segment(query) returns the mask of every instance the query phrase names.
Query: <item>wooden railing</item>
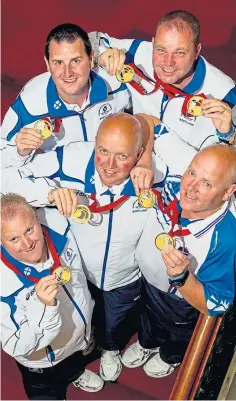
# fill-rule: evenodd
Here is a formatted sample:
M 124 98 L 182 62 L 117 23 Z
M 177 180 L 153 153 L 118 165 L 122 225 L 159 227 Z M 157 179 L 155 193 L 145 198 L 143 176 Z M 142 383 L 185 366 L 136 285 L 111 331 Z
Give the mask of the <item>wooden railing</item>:
M 193 400 L 197 388 L 203 371 L 213 344 L 220 326 L 221 321 L 220 317 L 216 318 L 200 314 L 194 331 L 188 347 L 183 361 L 181 365 L 173 388 L 169 400 Z

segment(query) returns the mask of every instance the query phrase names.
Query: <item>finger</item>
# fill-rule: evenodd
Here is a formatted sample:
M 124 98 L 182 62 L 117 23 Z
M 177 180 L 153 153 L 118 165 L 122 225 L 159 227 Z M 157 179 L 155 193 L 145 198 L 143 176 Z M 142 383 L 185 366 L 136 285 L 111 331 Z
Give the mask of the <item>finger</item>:
M 54 194 L 54 198 L 56 205 L 58 209 L 61 214 L 66 215 L 66 201 L 64 191 L 63 193 L 62 189 L 57 189 Z
M 40 280 L 37 285 L 38 286 L 40 286 L 46 282 L 48 282 L 50 284 L 54 282 L 57 283 L 56 275 L 55 274 L 51 274 L 49 275 L 44 277 L 40 279 Z
M 71 215 L 75 210 L 74 211 L 73 200 L 72 196 L 73 191 L 67 188 L 65 188 L 64 187 L 63 192 L 65 196 L 66 206 L 65 204 L 66 210 L 65 212 L 67 217 L 71 216 Z
M 77 201 L 78 203 L 77 195 L 76 195 L 74 190 L 73 189 L 69 190 L 71 191 L 72 203 L 72 213 L 74 213 L 76 211 L 77 207 Z
M 59 291 L 59 285 L 58 288 L 53 290 L 50 294 L 51 295 L 48 295 L 49 300 L 48 298 L 48 300 L 49 302 L 53 300 L 57 295 Z
M 110 75 L 114 75 L 113 71 L 114 67 L 114 57 L 113 55 L 109 55 L 108 58 L 108 72 Z
M 125 54 L 122 52 L 120 52 L 120 55 L 117 67 L 117 71 L 123 70 L 121 69 L 123 68 L 125 61 Z
M 113 49 L 113 64 L 112 75 L 113 75 L 117 72 L 120 60 L 120 51 L 117 49 Z
M 153 172 L 150 172 L 146 173 L 144 180 L 144 190 L 146 191 L 150 190 L 151 186 L 152 187 L 154 176 Z
M 21 139 L 17 141 L 16 140 L 17 147 L 28 148 L 32 149 L 36 149 L 40 147 L 43 143 L 44 142 L 42 138 L 37 140 L 32 140 L 28 139 L 24 138 L 26 139 Z
M 140 172 L 137 180 L 139 189 L 139 191 L 141 191 L 145 192 L 144 189 L 145 191 L 144 184 L 145 178 L 145 174 L 141 173 Z
M 136 196 L 138 196 L 140 192 L 139 190 L 138 179 L 136 175 L 134 173 L 131 177 L 132 181 L 135 191 Z
M 175 263 L 167 253 L 168 252 L 162 252 L 162 256 L 164 263 L 165 261 L 166 266 L 168 266 L 173 268 L 177 265 Z
M 59 285 L 58 284 L 55 284 L 48 286 L 46 290 L 45 291 L 45 295 L 49 296 L 54 292 L 56 291 L 54 290 L 58 290 Z
M 19 134 L 16 135 L 27 137 L 38 138 L 38 139 L 41 138 L 41 132 L 40 130 L 36 130 L 31 128 L 25 129 L 25 128 L 21 130 L 20 130 Z

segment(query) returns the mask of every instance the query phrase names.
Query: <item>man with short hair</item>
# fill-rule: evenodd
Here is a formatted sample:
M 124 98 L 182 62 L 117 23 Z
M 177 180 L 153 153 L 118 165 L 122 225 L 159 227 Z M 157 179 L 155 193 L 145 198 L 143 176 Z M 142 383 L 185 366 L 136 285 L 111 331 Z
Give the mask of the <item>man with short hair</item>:
M 162 193 L 158 198 L 157 206 L 151 209 L 137 249 L 137 256 L 143 277 L 144 294 L 144 307 L 141 314 L 141 323 L 137 341 L 126 350 L 122 357 L 122 361 L 125 366 L 133 368 L 143 365 L 147 375 L 156 378 L 167 376 L 181 363 L 196 323 L 198 311 L 214 316 L 224 313 L 232 303 L 235 295 L 235 271 L 236 249 L 236 217 L 233 202 L 236 185 L 236 150 L 227 146 L 218 144 L 207 147 L 197 153 L 181 178 L 180 170 L 167 176 Z M 157 139 L 158 155 L 162 157 L 173 170 L 173 150 L 177 145 L 177 152 L 189 147 L 173 132 L 166 132 Z M 179 157 L 179 164 L 183 163 Z
M 115 77 L 110 77 L 103 68 L 98 68 L 91 70 L 94 66 L 94 60 L 93 53 L 87 33 L 77 25 L 68 23 L 56 26 L 48 35 L 45 48 L 45 60 L 48 72 L 39 75 L 28 82 L 6 114 L 2 126 L 3 146 L 6 156 L 2 158 L 3 165 L 23 165 L 29 161 L 35 150 L 40 149 L 44 151 L 48 151 L 75 141 L 94 141 L 100 123 L 108 116 L 114 113 L 118 113 L 130 108 L 130 96 L 125 86 L 120 83 Z M 139 167 L 145 173 L 152 179 L 152 174 L 150 164 L 150 151 L 143 158 Z M 13 160 L 9 159 L 9 153 Z
M 188 144 L 198 150 L 205 146 L 222 140 L 234 142 L 235 138 L 235 127 L 232 123 L 232 110 L 236 117 L 236 91 L 234 81 L 208 62 L 200 55 L 201 45 L 199 41 L 200 31 L 199 21 L 191 13 L 181 10 L 175 10 L 162 17 L 157 25 L 155 36 L 151 43 L 142 40 L 116 39 L 100 32 L 90 33 L 90 38 L 97 55 L 105 50 L 110 49 L 98 57 L 98 63 L 106 68 L 111 75 L 116 74 L 121 81 L 125 82 L 132 96 L 134 113 L 145 113 L 157 117 L 178 134 Z M 129 67 L 122 69 L 124 63 Z M 123 50 L 118 52 L 116 47 Z
M 99 128 L 95 143 L 95 150 L 93 143 L 73 143 L 67 146 L 59 147 L 54 151 L 35 155 L 31 162 L 19 170 L 6 169 L 2 189 L 7 190 L 14 187 L 17 192 L 25 195 L 28 201 L 35 206 L 45 206 L 55 203 L 61 213 L 69 217 L 75 212 L 78 202 L 80 206 L 74 222 L 71 218 L 72 227 L 76 237 L 81 254 L 85 273 L 90 284 L 89 287 L 95 300 L 95 310 L 94 314 L 97 331 L 98 343 L 103 347 L 100 369 L 100 374 L 105 381 L 115 381 L 121 373 L 120 351 L 126 344 L 128 340 L 127 325 L 130 329 L 130 320 L 141 296 L 141 275 L 135 255 L 135 250 L 145 224 L 147 216 L 147 209 L 139 205 L 130 176 L 131 171 L 141 157 L 143 150 L 141 125 L 138 120 L 133 116 L 123 113 L 111 115 L 102 122 Z M 155 180 L 161 181 L 164 175 L 156 174 Z M 79 191 L 78 200 L 73 189 Z M 7 173 L 12 177 L 9 181 Z
M 87 346 L 91 333 L 91 321 L 93 305 L 81 263 L 80 254 L 74 236 L 68 227 L 68 221 L 55 210 L 39 209 L 35 212 L 22 196 L 12 193 L 1 196 L 1 277 L 2 281 L 1 292 L 1 339 L 3 350 L 16 359 L 17 365 L 21 372 L 26 393 L 29 399 L 66 399 L 66 393 L 68 385 L 73 382 L 75 386 L 89 392 L 95 392 L 101 390 L 103 386 L 103 381 L 98 375 L 84 368 L 85 364 L 82 352 Z

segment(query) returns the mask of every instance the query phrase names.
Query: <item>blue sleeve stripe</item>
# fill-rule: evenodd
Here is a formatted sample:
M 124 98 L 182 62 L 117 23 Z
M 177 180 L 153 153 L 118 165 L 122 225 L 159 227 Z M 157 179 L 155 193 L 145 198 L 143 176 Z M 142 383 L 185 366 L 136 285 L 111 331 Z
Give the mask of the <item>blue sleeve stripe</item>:
M 126 90 L 127 88 L 126 84 L 122 83 L 120 86 L 120 87 L 113 91 L 109 92 L 108 91 L 108 95 L 113 95 L 119 92 Z
M 139 46 L 144 40 L 140 40 L 136 39 L 138 40 L 134 40 L 131 45 L 127 53 L 126 52 L 126 57 L 125 62 L 126 64 L 133 63 L 134 61 L 134 57 L 137 50 Z
M 222 100 L 222 101 L 226 102 L 232 109 L 236 104 L 236 87 L 232 88 Z

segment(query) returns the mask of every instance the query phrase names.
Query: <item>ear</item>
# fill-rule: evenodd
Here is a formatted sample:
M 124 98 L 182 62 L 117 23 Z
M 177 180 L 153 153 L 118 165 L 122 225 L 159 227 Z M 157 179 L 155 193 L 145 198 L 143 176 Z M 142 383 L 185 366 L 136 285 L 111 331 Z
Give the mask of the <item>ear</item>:
M 236 184 L 232 184 L 226 191 L 222 199 L 224 201 L 225 201 L 229 200 L 231 196 L 236 190 Z
M 94 63 L 94 53 L 93 50 L 90 56 L 90 62 L 91 70 L 93 68 L 95 64 Z
M 139 161 L 142 156 L 144 151 L 143 146 L 139 151 L 137 155 L 138 161 Z
M 155 37 L 152 37 L 152 45 L 154 45 L 154 43 Z
M 48 61 L 44 55 L 44 60 L 46 64 L 47 70 L 49 73 L 50 71 L 50 69 Z
M 202 46 L 200 42 L 197 46 L 196 51 L 196 53 L 195 60 L 197 60 L 199 56 Z

